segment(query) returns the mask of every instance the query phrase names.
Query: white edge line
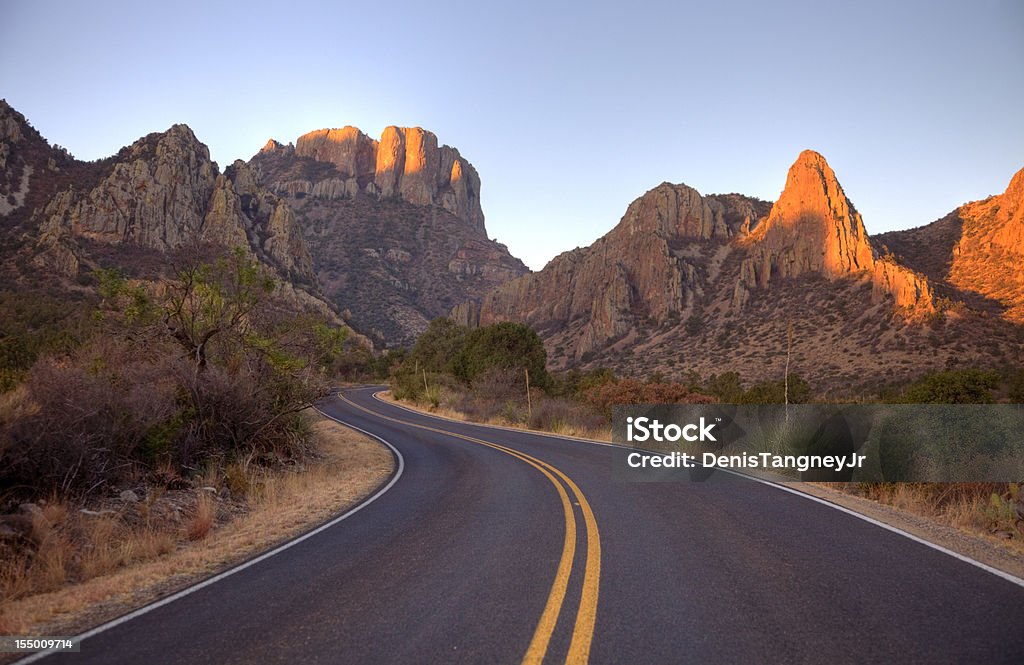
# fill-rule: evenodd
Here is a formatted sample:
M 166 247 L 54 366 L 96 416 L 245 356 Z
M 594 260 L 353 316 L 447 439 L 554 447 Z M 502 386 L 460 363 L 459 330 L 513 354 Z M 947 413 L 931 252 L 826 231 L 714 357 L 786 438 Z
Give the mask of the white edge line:
M 979 561 L 899 528 L 827 500 L 775 482 L 729 469 L 714 467 L 727 473 L 758 482 L 834 509 L 896 534 L 900 535 L 992 574 L 1018 586 L 1024 588 L 1024 579 Z M 625 448 L 633 448 L 619 444 L 597 441 L 580 437 L 564 436 L 528 429 L 523 429 L 463 421 L 415 410 L 395 402 L 388 402 L 378 396 L 385 391 L 379 391 L 372 394 L 375 400 L 413 413 L 432 418 L 481 427 L 541 436 L 549 438 L 564 439 L 608 447 Z
M 207 579 L 80 634 L 72 639 L 80 642 L 134 619 L 191 594 L 261 562 L 306 540 L 336 525 L 371 504 L 394 486 L 404 471 L 404 458 L 395 446 L 379 436 L 343 421 L 328 414 L 314 406 L 313 408 L 327 418 L 379 441 L 391 450 L 397 462 L 397 469 L 387 484 L 378 490 L 370 497 L 341 515 L 323 524 L 256 557 Z M 16 662 L 12 665 L 26 665 L 37 661 L 54 653 L 64 653 L 60 650 L 52 649 L 32 654 Z

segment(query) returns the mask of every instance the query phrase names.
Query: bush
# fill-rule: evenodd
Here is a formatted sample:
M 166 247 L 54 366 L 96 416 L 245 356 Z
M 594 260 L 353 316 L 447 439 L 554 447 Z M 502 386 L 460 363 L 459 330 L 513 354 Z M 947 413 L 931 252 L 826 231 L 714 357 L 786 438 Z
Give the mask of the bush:
M 698 404 L 714 403 L 715 399 L 707 395 L 691 392 L 687 386 L 677 383 L 660 383 L 642 382 L 635 379 L 623 379 L 617 382 L 604 384 L 588 390 L 583 399 L 607 418 L 611 418 L 612 406 L 631 404 L 671 404 L 675 403 Z
M 525 324 L 505 322 L 475 329 L 467 335 L 464 346 L 454 361 L 454 373 L 469 384 L 489 369 L 520 371 L 528 370 L 532 386 L 547 388 L 551 382 L 546 369 L 546 352 L 538 334 Z
M 954 404 L 990 403 L 994 401 L 992 391 L 999 386 L 1000 378 L 997 372 L 973 369 L 965 370 L 950 370 L 928 374 L 904 389 L 903 393 L 896 401 L 903 403 L 929 403 Z
M 26 375 L 26 398 L 33 406 L 0 424 L 0 485 L 14 489 L 7 499 L 53 494 L 79 497 L 159 468 L 195 469 L 207 460 L 245 459 L 267 461 L 303 454 L 310 434 L 298 413 L 327 392 L 329 373 L 334 366 L 348 334 L 310 316 L 298 315 L 274 295 L 275 282 L 243 254 L 237 252 L 213 263 L 188 265 L 159 287 L 127 281 L 111 270 L 97 275 L 103 300 L 97 334 L 77 351 L 38 361 Z
M 787 386 L 784 380 L 777 381 L 763 381 L 754 385 L 737 399 L 737 403 L 748 404 L 782 404 L 787 402 Z M 795 373 L 791 373 L 788 378 L 788 403 L 797 404 L 809 402 L 812 396 L 812 392 L 808 382 Z

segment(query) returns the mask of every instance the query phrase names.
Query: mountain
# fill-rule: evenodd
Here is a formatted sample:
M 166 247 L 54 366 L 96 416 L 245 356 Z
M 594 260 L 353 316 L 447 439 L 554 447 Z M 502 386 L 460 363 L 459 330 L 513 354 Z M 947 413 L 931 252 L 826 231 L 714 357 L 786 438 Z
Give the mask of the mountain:
M 823 389 L 841 394 L 956 364 L 991 365 L 1021 358 L 1019 327 L 938 298 L 926 274 L 901 262 L 868 236 L 862 219 L 824 158 L 813 151 L 804 151 L 790 169 L 783 192 L 774 204 L 736 194 L 705 196 L 685 185 L 662 184 L 632 202 L 618 225 L 592 245 L 558 255 L 544 269 L 495 288 L 478 303 L 468 302 L 456 307 L 452 316 L 469 326 L 518 319 L 537 328 L 556 367 L 611 365 L 633 375 L 739 372 L 745 380 L 782 378 L 789 349 L 790 367 Z
M 460 302 L 477 299 L 494 287 L 529 272 L 525 265 L 509 253 L 506 247 L 488 238 L 480 205 L 480 179 L 474 167 L 454 148 L 439 145 L 436 135 L 420 128 L 387 127 L 378 142 L 353 127 L 322 129 L 304 134 L 291 146 L 271 140 L 248 163 L 261 184 L 292 206 L 312 258 L 314 271 L 326 297 L 343 310 L 353 325 L 384 345 L 411 344 L 431 319 L 445 314 Z
M 951 299 L 967 302 L 974 308 L 1024 324 L 1024 195 L 1024 168 L 1015 174 L 1003 194 L 963 205 L 937 221 L 919 228 L 882 234 L 879 238 L 903 263 L 928 276 L 938 292 Z
M 95 267 L 117 267 L 134 277 L 157 279 L 170 260 L 211 246 L 240 247 L 279 275 L 285 296 L 300 308 L 312 310 L 340 321 L 335 309 L 321 297 L 312 268 L 312 262 L 291 208 L 268 190 L 258 185 L 245 162 L 237 161 L 221 175 L 208 150 L 186 125 L 175 125 L 166 131 L 147 135 L 107 159 L 90 162 L 77 161 L 66 150 L 51 146 L 6 101 L 0 103 L 0 153 L 4 172 L 0 181 L 6 204 L 0 212 L 4 240 L 5 270 L 9 279 L 39 278 L 38 272 L 63 277 L 71 286 Z
M 384 345 L 411 343 L 430 320 L 508 280 L 529 271 L 500 244 L 487 237 L 480 201 L 480 179 L 474 167 L 454 148 L 439 145 L 435 135 L 419 128 L 387 128 L 379 142 L 352 128 L 313 131 L 299 138 L 294 147 L 271 141 L 249 162 L 237 160 L 222 172 L 190 128 L 182 124 L 145 136 L 109 158 L 92 162 L 77 161 L 66 150 L 49 144 L 7 101 L 0 101 L 0 249 L 8 282 L 57 276 L 73 289 L 95 268 L 117 266 L 132 276 L 153 278 L 181 253 L 195 252 L 198 246 L 240 247 L 277 273 L 290 297 L 298 304 L 339 320 L 340 316 Z

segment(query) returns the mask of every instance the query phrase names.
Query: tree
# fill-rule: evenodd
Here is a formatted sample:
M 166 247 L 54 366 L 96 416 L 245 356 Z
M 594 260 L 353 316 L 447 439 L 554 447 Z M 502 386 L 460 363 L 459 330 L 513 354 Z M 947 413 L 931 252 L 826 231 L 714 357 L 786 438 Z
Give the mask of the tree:
M 246 255 L 243 249 L 237 247 L 230 256 L 221 258 L 210 264 L 187 264 L 176 271 L 176 278 L 169 287 L 160 307 L 160 319 L 172 338 L 179 343 L 193 361 L 198 373 L 207 366 L 207 349 L 212 340 L 219 336 L 245 336 L 252 325 L 251 314 L 275 289 L 275 280 L 262 271 L 257 263 Z
M 705 389 L 706 392 L 715 397 L 722 403 L 739 403 L 743 401 L 744 390 L 738 373 L 734 372 L 726 372 L 720 375 L 712 375 L 708 380 Z
M 273 448 L 292 449 L 304 440 L 297 414 L 328 392 L 330 372 L 335 370 L 349 332 L 347 328 L 334 326 L 316 316 L 296 313 L 294 305 L 276 295 L 277 283 L 266 269 L 240 248 L 209 262 L 196 258 L 174 268 L 172 278 L 155 284 L 131 283 L 109 269 L 98 273 L 108 334 L 144 352 L 179 350 L 171 369 L 178 384 L 181 404 L 180 431 L 173 449 L 182 465 L 197 457 L 234 451 L 251 452 Z
M 546 370 L 546 352 L 542 342 L 536 332 L 525 324 L 508 322 L 504 322 L 475 329 L 467 335 L 463 348 L 456 358 L 453 369 L 458 377 L 469 383 L 489 369 L 529 371 L 531 386 L 546 389 L 552 382 Z
M 409 357 L 420 369 L 430 372 L 452 372 L 455 360 L 463 350 L 469 330 L 464 326 L 458 324 L 446 317 L 441 317 L 431 321 L 426 330 L 418 337 Z

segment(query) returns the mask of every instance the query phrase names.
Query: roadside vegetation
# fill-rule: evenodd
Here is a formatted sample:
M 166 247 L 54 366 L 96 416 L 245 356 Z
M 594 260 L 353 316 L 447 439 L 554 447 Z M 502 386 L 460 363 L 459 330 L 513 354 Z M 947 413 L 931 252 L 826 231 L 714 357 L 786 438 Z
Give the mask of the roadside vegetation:
M 523 324 L 503 323 L 470 330 L 444 318 L 433 321 L 409 352 L 394 352 L 384 361 L 389 367 L 393 398 L 441 415 L 502 426 L 521 427 L 602 440 L 611 440 L 611 409 L 616 404 L 671 403 L 797 404 L 823 401 L 810 384 L 795 372 L 779 380 L 748 383 L 735 371 L 704 377 L 691 373 L 669 379 L 657 373 L 643 378 L 620 376 L 606 368 L 550 373 L 544 370 L 546 355 L 538 334 Z M 1003 539 L 1024 547 L 1024 493 L 1020 483 L 830 483 L 829 489 L 860 496 L 960 529 Z M 980 404 L 1024 402 L 1024 370 L 1001 372 L 973 369 L 952 369 L 928 374 L 910 383 L 886 385 L 875 394 L 859 396 L 856 401 L 864 403 Z
M 280 485 L 277 481 L 321 458 L 308 407 L 324 395 L 353 356 L 348 330 L 315 315 L 300 312 L 282 296 L 277 281 L 241 250 L 183 260 L 158 281 L 131 280 L 115 270 L 98 270 L 82 281 L 80 297 L 39 297 L 10 291 L 0 294 L 5 316 L 0 336 L 0 603 L 108 574 L 117 568 L 167 555 L 188 541 L 202 541 L 228 515 L 265 504 Z
M 158 485 L 138 487 L 122 496 L 104 498 L 84 512 L 69 500 L 39 500 L 26 515 L 35 549 L 13 556 L 6 551 L 0 571 L 4 594 L 0 599 L 0 634 L 72 634 L 163 596 L 295 536 L 352 506 L 380 485 L 393 470 L 391 453 L 371 439 L 326 419 L 312 419 L 310 425 L 318 453 L 295 465 L 271 468 L 253 466 L 248 469 L 206 467 L 197 484 L 169 490 Z

